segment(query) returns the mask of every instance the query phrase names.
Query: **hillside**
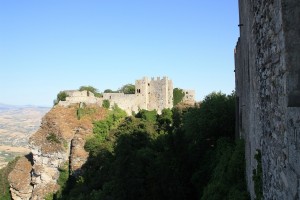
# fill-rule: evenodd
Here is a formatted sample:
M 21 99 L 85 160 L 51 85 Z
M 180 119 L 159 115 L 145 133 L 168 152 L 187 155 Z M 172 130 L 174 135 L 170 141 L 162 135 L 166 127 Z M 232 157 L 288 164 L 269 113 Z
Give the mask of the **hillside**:
M 57 182 L 60 172 L 66 163 L 69 167 L 73 173 L 80 173 L 80 167 L 86 160 L 88 155 L 83 146 L 85 142 L 85 138 L 92 134 L 92 121 L 102 119 L 105 115 L 106 111 L 99 107 L 90 107 L 82 108 L 83 111 L 89 113 L 89 115 L 82 115 L 80 119 L 78 117 L 78 109 L 76 106 L 66 107 L 56 106 L 49 111 L 42 119 L 41 125 L 37 132 L 30 137 L 29 144 L 30 154 L 18 160 L 14 168 L 8 177 L 11 187 L 11 192 L 13 199 L 26 199 L 30 198 L 35 199 L 42 199 L 49 193 L 56 192 L 59 188 Z

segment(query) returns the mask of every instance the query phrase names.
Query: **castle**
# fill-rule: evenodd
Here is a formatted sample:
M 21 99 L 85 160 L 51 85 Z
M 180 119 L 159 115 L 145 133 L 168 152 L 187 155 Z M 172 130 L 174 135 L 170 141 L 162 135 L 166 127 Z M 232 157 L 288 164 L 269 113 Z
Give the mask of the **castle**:
M 239 0 L 240 26 L 240 36 L 235 51 L 235 68 L 236 84 L 237 106 L 237 135 L 245 139 L 246 161 L 246 173 L 248 189 L 251 195 L 251 199 L 255 198 L 253 175 L 253 171 L 260 163 L 255 159 L 255 155 L 260 151 L 262 156 L 261 164 L 262 168 L 263 199 L 282 199 L 289 200 L 300 199 L 300 78 L 300 28 L 299 24 L 300 16 L 300 0 L 264 0 L 260 1 L 248 0 Z
M 103 100 L 108 100 L 111 106 L 116 104 L 125 111 L 129 116 L 133 112 L 137 113 L 140 109 L 151 110 L 156 110 L 160 114 L 163 109 L 173 107 L 173 82 L 167 77 L 159 78 L 161 77 L 153 78 L 144 77 L 140 80 L 135 80 L 135 94 L 113 93 L 103 93 L 103 97 L 95 97 L 94 94 L 88 91 L 69 90 L 65 91 L 68 96 L 65 101 L 60 101 L 58 104 L 62 106 L 67 106 L 71 104 L 81 103 L 82 102 L 88 104 L 96 104 L 102 106 Z M 195 102 L 195 90 L 183 90 L 184 94 L 183 102 L 193 105 Z

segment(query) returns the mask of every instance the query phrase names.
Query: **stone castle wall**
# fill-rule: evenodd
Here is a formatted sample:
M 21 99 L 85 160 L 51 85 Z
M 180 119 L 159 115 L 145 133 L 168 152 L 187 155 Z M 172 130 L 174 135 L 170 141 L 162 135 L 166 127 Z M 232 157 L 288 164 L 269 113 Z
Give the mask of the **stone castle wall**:
M 85 90 L 83 91 L 72 90 L 70 91 L 65 91 L 68 96 L 67 98 L 66 96 L 66 101 L 59 101 L 59 105 L 66 107 L 71 104 L 77 104 L 83 102 L 87 104 L 96 104 L 101 106 L 102 104 L 103 99 L 95 97 L 93 93 Z
M 160 114 L 163 109 L 173 107 L 173 82 L 167 77 L 162 78 L 158 77 L 156 79 L 144 77 L 140 80 L 136 80 L 135 85 L 135 94 L 113 93 L 104 93 L 102 98 L 95 97 L 93 93 L 86 91 L 75 91 L 77 90 L 64 91 L 70 96 L 66 98 L 66 101 L 60 101 L 58 105 L 65 106 L 65 107 L 71 104 L 77 104 L 83 102 L 89 104 L 96 104 L 102 106 L 103 100 L 109 100 L 111 107 L 115 104 L 126 111 L 129 116 L 133 112 L 137 113 L 140 109 L 151 110 L 156 110 Z M 188 90 L 189 95 L 186 96 L 184 100 L 193 101 L 194 103 L 195 92 L 192 90 Z
M 136 95 L 134 94 L 115 93 L 114 93 L 104 93 L 102 98 L 110 101 L 110 105 L 111 107 L 115 105 L 113 104 L 116 104 L 121 108 L 126 111 L 126 112 L 129 116 L 133 112 L 138 112 L 138 109 Z
M 159 115 L 164 108 L 173 108 L 173 82 L 166 77 L 163 77 L 161 80 L 159 77 L 155 80 L 154 78 L 150 79 L 145 77 L 140 80 L 136 80 L 135 87 L 135 94 L 111 93 L 104 93 L 103 98 L 110 101 L 112 107 L 115 103 L 121 108 L 125 110 L 131 116 L 132 111 L 138 113 L 139 109 L 152 110 L 156 109 Z
M 194 105 L 195 103 L 195 91 L 193 90 L 183 90 L 183 91 L 185 95 L 183 98 L 183 102 L 188 103 L 186 104 Z
M 248 0 L 239 0 L 240 24 L 240 36 L 235 51 L 235 63 L 237 106 L 237 120 L 238 136 L 245 138 L 246 144 L 246 161 L 247 165 L 246 170 L 248 187 L 252 199 L 255 199 L 254 186 L 252 179 L 253 168 L 255 170 L 257 164 L 254 158 L 257 149 L 261 150 L 262 154 L 263 182 L 263 193 L 264 199 L 300 199 L 300 142 L 299 138 L 300 128 L 300 94 L 299 90 L 300 86 L 300 28 L 299 24 L 300 16 L 300 0 L 264 0 L 260 1 Z

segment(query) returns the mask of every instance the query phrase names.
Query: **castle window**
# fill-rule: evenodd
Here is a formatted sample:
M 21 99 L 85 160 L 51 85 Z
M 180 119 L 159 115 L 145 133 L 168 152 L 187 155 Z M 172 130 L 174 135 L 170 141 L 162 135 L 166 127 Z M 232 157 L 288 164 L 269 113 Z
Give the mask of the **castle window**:
M 111 95 L 109 98 L 111 99 Z
M 188 92 L 185 93 L 188 94 Z
M 137 89 L 137 93 L 141 93 L 141 90 L 139 89 Z
M 148 86 L 150 86 L 150 83 L 148 83 Z

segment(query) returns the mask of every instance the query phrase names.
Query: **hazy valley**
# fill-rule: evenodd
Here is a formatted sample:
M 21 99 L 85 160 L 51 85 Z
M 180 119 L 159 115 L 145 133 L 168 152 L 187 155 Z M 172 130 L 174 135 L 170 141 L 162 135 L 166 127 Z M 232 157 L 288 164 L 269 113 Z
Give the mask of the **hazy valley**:
M 43 115 L 51 109 L 47 107 L 27 106 L 15 106 L 0 104 L 0 169 L 7 164 L 7 162 L 14 158 L 15 156 L 29 152 L 28 145 L 28 140 L 31 134 L 32 134 L 38 129 L 40 125 L 41 119 Z

